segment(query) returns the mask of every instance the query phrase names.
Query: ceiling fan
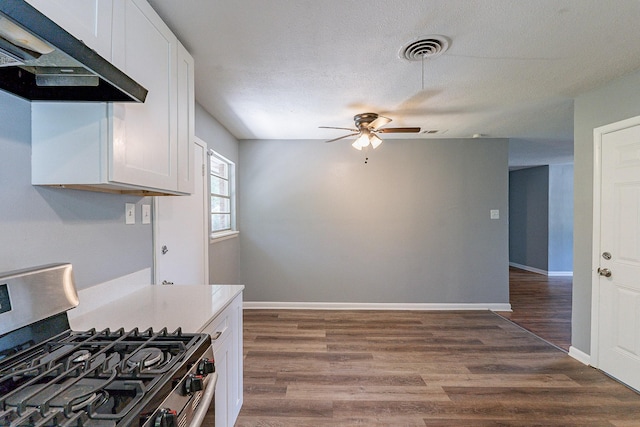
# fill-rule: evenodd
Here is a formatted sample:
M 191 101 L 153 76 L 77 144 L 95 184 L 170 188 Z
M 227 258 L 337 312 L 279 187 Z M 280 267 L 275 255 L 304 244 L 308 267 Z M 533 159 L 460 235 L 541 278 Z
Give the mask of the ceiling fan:
M 382 116 L 376 113 L 362 113 L 354 116 L 355 128 L 349 128 L 322 126 L 319 128 L 334 129 L 338 129 L 351 131 L 351 133 L 325 142 L 332 142 L 354 136 L 358 136 L 352 145 L 356 150 L 361 150 L 370 144 L 374 150 L 382 143 L 382 139 L 376 134 L 383 133 L 416 133 L 420 132 L 420 127 L 405 127 L 385 128 L 383 127 L 392 121 L 390 118 Z

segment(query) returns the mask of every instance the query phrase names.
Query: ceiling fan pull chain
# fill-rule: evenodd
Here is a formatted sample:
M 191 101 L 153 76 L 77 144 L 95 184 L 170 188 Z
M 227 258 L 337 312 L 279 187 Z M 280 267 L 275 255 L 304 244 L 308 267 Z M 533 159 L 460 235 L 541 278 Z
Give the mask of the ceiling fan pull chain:
M 422 68 L 421 71 L 422 85 L 421 90 L 424 91 L 424 63 L 426 54 L 424 54 L 422 55 L 421 68 Z

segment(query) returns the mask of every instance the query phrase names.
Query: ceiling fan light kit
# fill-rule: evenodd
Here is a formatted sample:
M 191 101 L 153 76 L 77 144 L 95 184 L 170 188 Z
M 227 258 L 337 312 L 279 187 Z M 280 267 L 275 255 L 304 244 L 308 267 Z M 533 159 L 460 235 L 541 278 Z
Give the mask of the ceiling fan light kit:
M 352 145 L 355 149 L 360 150 L 367 147 L 367 146 L 371 145 L 374 150 L 382 143 L 382 139 L 381 139 L 376 135 L 370 132 L 363 132 L 354 142 Z

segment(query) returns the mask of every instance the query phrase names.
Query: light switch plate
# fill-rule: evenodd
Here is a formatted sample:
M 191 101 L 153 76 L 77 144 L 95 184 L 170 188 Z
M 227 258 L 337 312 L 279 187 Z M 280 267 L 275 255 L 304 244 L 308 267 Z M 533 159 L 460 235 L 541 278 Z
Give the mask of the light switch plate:
M 125 206 L 125 224 L 130 225 L 135 224 L 135 207 L 136 205 L 132 203 L 126 203 Z
M 147 204 L 143 204 L 142 207 L 142 224 L 150 224 L 151 222 L 151 205 Z
M 497 210 L 490 210 L 490 219 L 499 219 L 499 210 L 495 209 Z

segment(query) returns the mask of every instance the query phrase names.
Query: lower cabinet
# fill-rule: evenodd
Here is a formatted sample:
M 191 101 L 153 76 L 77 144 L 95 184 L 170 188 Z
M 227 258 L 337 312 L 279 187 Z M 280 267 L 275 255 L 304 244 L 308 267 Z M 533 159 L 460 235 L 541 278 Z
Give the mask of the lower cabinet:
M 237 419 L 243 400 L 242 323 L 242 294 L 240 294 L 227 306 L 223 312 L 204 328 L 203 332 L 209 333 L 214 340 L 212 344 L 216 369 L 218 376 L 215 395 L 215 426 L 232 427 Z

